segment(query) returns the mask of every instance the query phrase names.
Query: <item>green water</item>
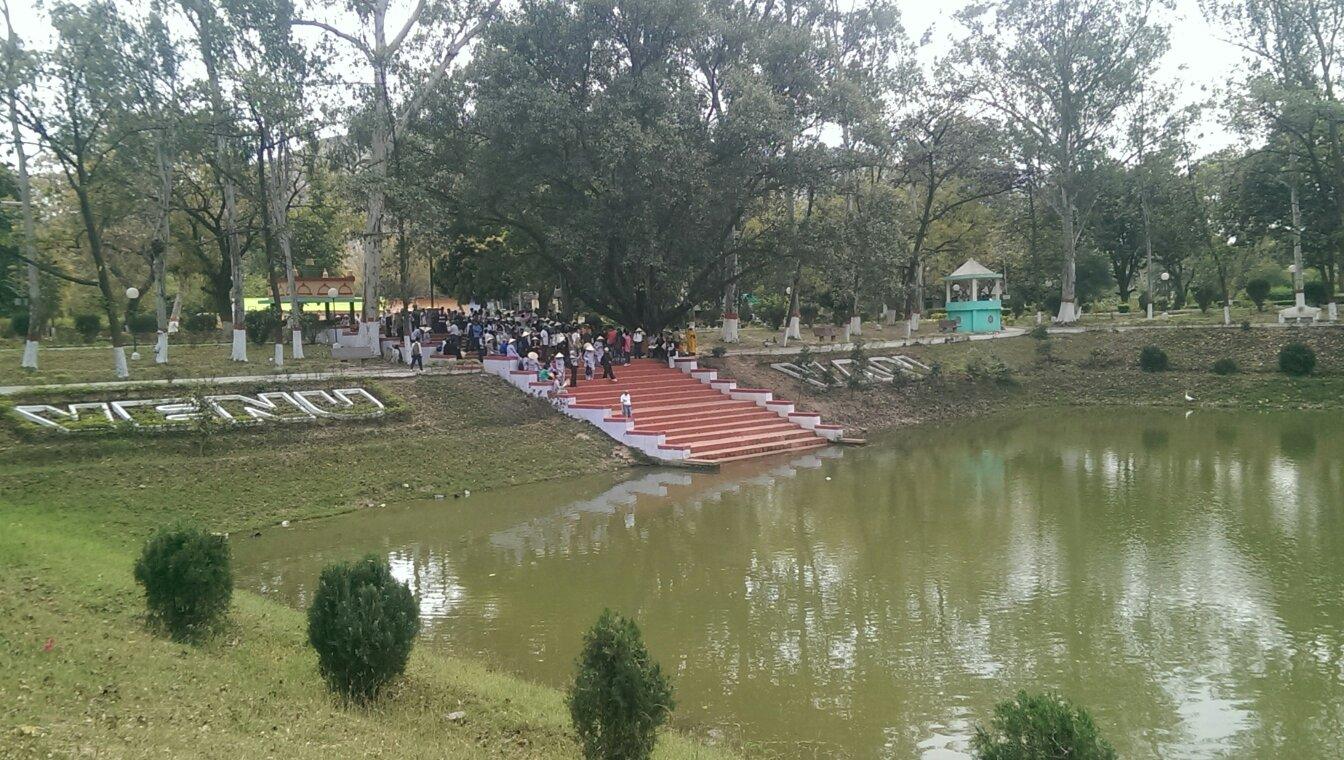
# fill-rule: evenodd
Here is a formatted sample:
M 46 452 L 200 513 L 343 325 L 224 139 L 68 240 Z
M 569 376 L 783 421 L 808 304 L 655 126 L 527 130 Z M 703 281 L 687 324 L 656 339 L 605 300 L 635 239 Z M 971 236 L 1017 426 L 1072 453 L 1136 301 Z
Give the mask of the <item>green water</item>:
M 384 555 L 417 595 L 424 621 L 422 645 L 482 659 L 541 683 L 565 685 L 584 629 L 605 605 L 638 616 L 651 650 L 676 680 L 680 728 L 788 757 L 964 758 L 969 734 L 997 700 L 1020 688 L 1053 688 L 1088 706 L 1125 758 L 1344 758 L 1344 444 L 1338 415 L 1066 410 L 905 432 L 885 442 L 795 459 L 752 463 L 716 474 L 652 471 L 626 482 L 583 479 L 364 512 L 235 540 L 240 584 L 303 606 L 323 563 L 371 551 Z

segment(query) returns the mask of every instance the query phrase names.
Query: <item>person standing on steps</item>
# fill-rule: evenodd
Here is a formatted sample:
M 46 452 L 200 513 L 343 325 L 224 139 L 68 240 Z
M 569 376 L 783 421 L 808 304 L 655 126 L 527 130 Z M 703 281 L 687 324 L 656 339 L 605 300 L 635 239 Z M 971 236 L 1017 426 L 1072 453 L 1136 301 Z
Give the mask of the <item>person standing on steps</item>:
M 613 383 L 617 382 L 613 365 L 612 351 L 608 349 L 600 352 L 599 360 L 602 367 L 602 379 L 608 379 Z
M 623 417 L 627 420 L 633 419 L 632 399 L 628 390 L 622 392 L 620 396 L 620 405 L 621 403 Z
M 570 387 L 578 387 L 578 370 L 579 358 L 577 352 L 577 347 L 570 349 L 565 355 L 565 367 L 569 382 Z
M 412 371 L 417 368 L 422 372 L 424 369 L 422 351 L 422 346 L 419 340 L 413 340 L 410 348 L 411 364 Z
M 636 358 L 644 358 L 644 353 L 645 334 L 641 326 L 636 328 L 632 336 L 633 353 Z
M 567 356 L 558 350 L 551 360 L 550 367 L 554 392 L 558 392 L 564 387 L 567 364 Z
M 585 380 L 591 381 L 594 377 L 597 360 L 596 352 L 592 343 L 585 343 L 584 348 L 583 359 Z

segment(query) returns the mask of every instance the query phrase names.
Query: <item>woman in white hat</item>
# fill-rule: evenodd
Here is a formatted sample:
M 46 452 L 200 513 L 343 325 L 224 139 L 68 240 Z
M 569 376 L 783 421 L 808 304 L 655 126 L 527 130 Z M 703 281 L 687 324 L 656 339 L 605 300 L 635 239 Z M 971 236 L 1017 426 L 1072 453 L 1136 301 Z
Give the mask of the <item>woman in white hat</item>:
M 583 357 L 585 379 L 590 381 L 594 378 L 594 374 L 598 359 L 596 351 L 592 343 L 585 343 Z

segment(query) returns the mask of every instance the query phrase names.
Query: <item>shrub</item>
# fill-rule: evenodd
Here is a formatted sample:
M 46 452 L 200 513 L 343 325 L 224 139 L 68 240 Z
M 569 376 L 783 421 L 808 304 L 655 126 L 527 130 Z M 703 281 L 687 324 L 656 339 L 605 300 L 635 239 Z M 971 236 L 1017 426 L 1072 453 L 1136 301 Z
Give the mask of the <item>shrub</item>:
M 1257 311 L 1263 311 L 1263 307 L 1266 299 L 1269 295 L 1271 290 L 1271 285 L 1268 280 L 1261 278 L 1256 278 L 1247 282 L 1245 286 L 1245 291 L 1256 307 Z
M 308 614 L 309 641 L 317 652 L 319 671 L 331 690 L 343 697 L 361 703 L 375 699 L 388 683 L 403 673 L 419 626 L 416 604 L 408 587 L 394 579 L 386 562 L 371 555 L 355 562 L 329 565 L 321 573 Z
M 1222 375 L 1228 375 L 1237 373 L 1239 369 L 1237 363 L 1233 359 L 1224 357 L 1215 361 L 1212 366 L 1212 370 L 1215 374 Z
M 1126 303 L 1122 304 L 1119 304 L 1116 308 L 1117 313 L 1122 314 L 1127 314 L 1131 312 L 1131 307 Z
M 780 329 L 784 324 L 788 316 L 789 298 L 780 294 L 772 293 L 758 298 L 755 316 L 770 329 Z
M 1210 307 L 1218 297 L 1218 291 L 1211 285 L 1200 285 L 1195 291 L 1194 296 L 1197 305 L 1201 312 L 1206 313 Z
M 184 331 L 195 334 L 206 333 L 212 331 L 217 330 L 219 326 L 218 316 L 212 313 L 203 312 L 201 313 L 189 314 L 182 318 L 181 322 L 181 326 Z
M 727 356 L 727 347 L 718 344 L 711 349 L 711 357 L 720 358 Z
M 1013 382 L 1012 371 L 998 356 L 991 354 L 988 358 L 976 352 L 967 363 L 966 372 L 969 378 L 976 381 L 988 380 L 1003 384 L 1009 384 Z
M 1047 340 L 1050 338 L 1047 327 L 1043 324 L 1034 327 L 1027 333 L 1029 337 L 1038 340 Z
M 1313 349 L 1301 343 L 1294 342 L 1285 345 L 1280 351 L 1278 358 L 1279 371 L 1292 376 L 1305 376 L 1312 373 L 1316 364 L 1316 355 Z
M 1251 324 L 1249 320 L 1243 320 L 1240 326 L 1241 330 L 1245 331 L 1249 331 L 1251 328 Z
M 1044 310 L 1048 315 L 1057 315 L 1059 311 L 1062 301 L 1061 295 L 1057 293 L 1053 293 L 1045 297 L 1043 304 Z
M 74 317 L 74 325 L 76 330 L 85 342 L 91 342 L 97 338 L 102 329 L 102 320 L 99 315 L 91 313 L 79 314 Z
M 1094 348 L 1089 351 L 1088 357 L 1081 362 L 1081 366 L 1091 369 L 1100 369 L 1108 367 L 1114 363 L 1111 354 L 1101 348 Z
M 228 608 L 232 590 L 232 579 L 229 547 L 224 537 L 193 528 L 180 526 L 160 531 L 147 542 L 134 568 L 134 578 L 144 589 L 146 604 L 152 618 L 161 623 L 175 639 L 184 639 L 218 621 Z
M 1139 365 L 1142 370 L 1146 372 L 1159 372 L 1169 370 L 1169 358 L 1166 352 L 1162 349 L 1156 346 L 1149 345 L 1142 348 L 1139 357 Z
M 754 321 L 755 313 L 751 301 L 744 297 L 741 301 L 738 311 L 740 321 L 744 324 Z
M 1319 280 L 1312 280 L 1304 283 L 1303 287 L 1304 297 L 1307 303 L 1312 306 L 1324 306 L 1329 300 L 1329 293 L 1325 283 Z
M 809 346 L 804 344 L 798 354 L 795 363 L 801 367 L 806 368 L 815 361 L 815 357 Z
M 859 387 L 867 383 L 870 362 L 863 340 L 855 338 L 849 357 L 851 361 L 849 368 L 848 383 L 850 387 Z
M 1073 706 L 1068 700 L 1053 694 L 1032 694 L 1022 691 L 1012 700 L 1005 700 L 996 705 L 989 729 L 978 727 L 971 743 L 974 755 L 981 760 L 1043 760 L 1051 758 L 1069 758 L 1073 760 L 1113 760 L 1118 756 L 1113 747 L 1101 737 L 1086 708 Z
M 147 313 L 134 313 L 127 316 L 127 328 L 129 332 L 136 334 L 145 334 L 157 332 L 157 319 L 155 314 Z
M 22 338 L 27 336 L 29 321 L 29 315 L 26 310 L 22 312 L 14 314 L 10 321 L 9 330 L 12 335 Z
M 245 314 L 244 326 L 248 338 L 253 344 L 261 346 L 273 341 L 276 337 L 277 331 L 281 326 L 281 320 L 276 311 L 269 309 L 250 311 Z
M 670 683 L 646 650 L 639 630 L 634 622 L 605 609 L 595 624 L 587 633 L 577 663 L 577 676 L 567 698 L 574 728 L 580 740 L 583 756 L 589 760 L 644 760 L 652 755 L 658 728 L 665 722 L 675 706 Z

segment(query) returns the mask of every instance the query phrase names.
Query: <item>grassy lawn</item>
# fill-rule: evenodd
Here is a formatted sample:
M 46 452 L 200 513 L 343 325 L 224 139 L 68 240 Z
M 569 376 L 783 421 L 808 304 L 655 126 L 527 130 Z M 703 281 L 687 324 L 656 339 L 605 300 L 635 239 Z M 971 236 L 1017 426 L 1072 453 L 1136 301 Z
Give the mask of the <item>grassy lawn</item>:
M 202 452 L 190 437 L 19 440 L 8 428 L 0 433 L 0 678 L 0 757 L 202 757 L 575 757 L 560 693 L 420 648 L 393 698 L 370 710 L 336 705 L 319 681 L 301 613 L 247 592 L 237 592 L 226 631 L 201 647 L 176 644 L 146 632 L 130 567 L 141 543 L 157 526 L 183 517 L 221 531 L 270 530 L 280 521 L 304 519 L 401 500 L 626 467 L 628 463 L 605 439 L 492 378 L 429 376 L 383 385 L 412 406 L 410 418 L 377 422 L 259 428 L 215 435 Z M 663 758 L 712 758 L 724 754 L 671 734 L 660 744 Z M 451 722 L 446 715 L 461 710 L 466 719 Z
M 331 371 L 358 365 L 332 359 L 327 345 L 305 346 L 305 359 L 298 361 L 291 360 L 287 349 L 285 365 L 277 369 L 270 360 L 273 355 L 272 345 L 261 347 L 248 344 L 249 363 L 230 361 L 230 347 L 224 344 L 170 344 L 168 365 L 154 364 L 152 345 L 141 344 L 139 360 L 130 360 L 131 347 L 126 347 L 132 381 L 199 377 L 217 377 Z M 42 350 L 39 355 L 39 371 L 24 370 L 19 366 L 21 350 L 0 349 L 0 385 L 24 385 L 97 382 L 119 380 L 115 375 L 110 344 L 96 346 Z M 382 366 L 378 362 L 369 366 Z

